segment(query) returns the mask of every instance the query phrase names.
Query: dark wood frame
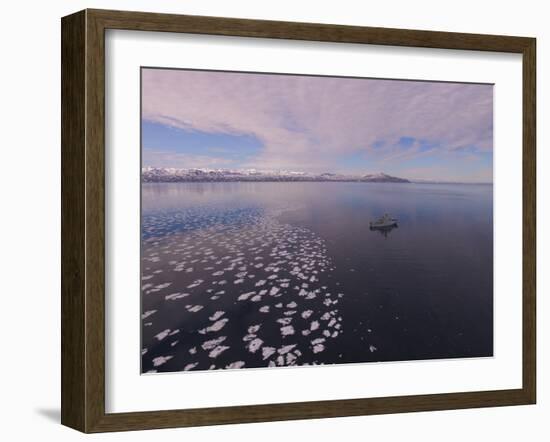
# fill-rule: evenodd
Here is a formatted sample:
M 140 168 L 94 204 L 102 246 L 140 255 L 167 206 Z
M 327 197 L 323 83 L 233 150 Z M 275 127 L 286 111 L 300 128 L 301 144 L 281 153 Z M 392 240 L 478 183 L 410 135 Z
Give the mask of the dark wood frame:
M 534 38 L 316 24 L 100 10 L 86 10 L 62 18 L 62 340 L 62 401 L 61 420 L 63 424 L 84 432 L 98 432 L 299 419 L 527 404 L 534 404 L 536 400 L 536 310 L 535 302 L 536 256 L 536 42 Z M 105 276 L 104 261 L 105 239 L 105 120 L 105 80 L 105 29 L 153 31 L 399 46 L 522 53 L 523 60 L 523 386 L 519 389 L 292 403 L 107 414 L 105 410 Z

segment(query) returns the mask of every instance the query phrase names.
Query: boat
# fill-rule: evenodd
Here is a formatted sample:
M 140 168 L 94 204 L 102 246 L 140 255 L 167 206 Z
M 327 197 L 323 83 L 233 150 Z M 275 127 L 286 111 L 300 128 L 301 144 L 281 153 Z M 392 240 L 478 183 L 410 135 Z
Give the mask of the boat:
M 397 219 L 392 217 L 386 213 L 381 217 L 369 223 L 370 227 L 370 229 L 384 229 L 392 227 L 397 227 Z

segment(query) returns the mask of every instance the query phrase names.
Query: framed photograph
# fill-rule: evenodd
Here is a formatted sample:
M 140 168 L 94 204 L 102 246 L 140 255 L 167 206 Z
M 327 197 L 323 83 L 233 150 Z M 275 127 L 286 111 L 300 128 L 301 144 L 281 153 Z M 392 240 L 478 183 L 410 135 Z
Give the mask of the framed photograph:
M 87 10 L 62 18 L 62 423 L 84 432 L 97 432 L 530 404 L 536 401 L 535 246 L 535 42 L 534 38 L 97 10 Z

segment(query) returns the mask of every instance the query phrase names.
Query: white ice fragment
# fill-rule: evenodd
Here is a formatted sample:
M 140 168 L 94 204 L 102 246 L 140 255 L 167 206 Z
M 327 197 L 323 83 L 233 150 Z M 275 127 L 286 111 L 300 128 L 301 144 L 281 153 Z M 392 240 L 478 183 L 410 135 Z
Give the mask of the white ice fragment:
M 301 315 L 303 319 L 308 319 L 313 313 L 313 311 L 311 310 L 307 310 L 303 312 L 302 313 Z
M 153 359 L 153 365 L 156 367 L 160 366 L 167 362 L 168 361 L 174 357 L 171 355 L 168 356 L 160 356 Z
M 169 329 L 167 329 L 163 331 L 154 336 L 158 341 L 160 341 L 164 339 L 164 338 L 168 336 L 171 330 Z
M 144 319 L 145 319 L 157 312 L 157 310 L 149 310 L 142 314 L 141 318 Z
M 251 296 L 256 294 L 256 292 L 254 291 L 250 292 L 248 292 L 240 295 L 237 299 L 240 301 L 246 300 Z
M 174 294 L 167 295 L 165 296 L 165 300 L 174 300 L 182 298 L 189 296 L 189 294 L 187 293 L 172 293 Z
M 231 363 L 226 366 L 226 369 L 239 369 L 245 366 L 245 362 L 243 361 L 236 361 Z
M 212 321 L 214 321 L 218 320 L 221 316 L 223 316 L 225 312 L 223 311 L 216 311 L 213 315 L 208 318 Z
M 281 328 L 281 332 L 283 336 L 292 335 L 294 334 L 294 329 L 292 325 L 287 325 Z
M 218 346 L 212 350 L 209 354 L 210 359 L 211 358 L 215 358 L 230 347 L 226 346 Z
M 325 348 L 323 344 L 318 344 L 313 347 L 313 353 L 317 353 L 322 352 Z
M 225 325 L 228 321 L 228 318 L 224 318 L 217 321 L 213 324 L 199 331 L 199 333 L 203 334 L 214 331 L 215 332 L 221 330 Z
M 313 331 L 318 329 L 319 327 L 319 322 L 317 321 L 313 321 L 310 325 L 310 330 Z
M 261 326 L 260 324 L 257 325 L 253 325 L 249 327 L 248 328 L 248 333 L 253 334 L 258 332 Z
M 221 336 L 221 337 L 203 342 L 201 346 L 204 350 L 209 350 L 213 349 L 226 339 L 226 337 L 225 336 Z
M 262 350 L 262 354 L 263 360 L 265 360 L 270 357 L 270 356 L 276 352 L 276 349 L 272 347 L 263 347 Z
M 260 348 L 263 343 L 263 342 L 261 339 L 257 338 L 250 342 L 248 346 L 248 350 L 252 353 L 254 353 Z
M 282 355 L 286 354 L 294 348 L 295 348 L 297 344 L 290 344 L 292 345 L 287 345 L 282 347 L 278 349 L 278 353 Z

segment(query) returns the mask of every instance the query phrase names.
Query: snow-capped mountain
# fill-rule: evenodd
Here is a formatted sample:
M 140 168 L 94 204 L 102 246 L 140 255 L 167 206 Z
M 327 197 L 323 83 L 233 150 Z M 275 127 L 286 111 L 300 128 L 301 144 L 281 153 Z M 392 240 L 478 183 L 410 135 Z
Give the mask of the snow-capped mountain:
M 369 182 L 390 183 L 409 183 L 409 180 L 388 175 L 384 173 L 379 173 L 375 174 L 369 174 L 362 177 L 361 181 Z
M 144 167 L 142 170 L 142 182 L 207 182 L 230 181 L 336 181 L 348 182 L 403 183 L 410 182 L 405 179 L 391 176 L 383 173 L 363 175 L 348 175 L 329 173 L 314 173 L 298 171 L 278 170 L 268 170 L 246 169 L 241 170 L 223 169 L 208 169 L 200 168 L 186 169 L 170 168 Z

